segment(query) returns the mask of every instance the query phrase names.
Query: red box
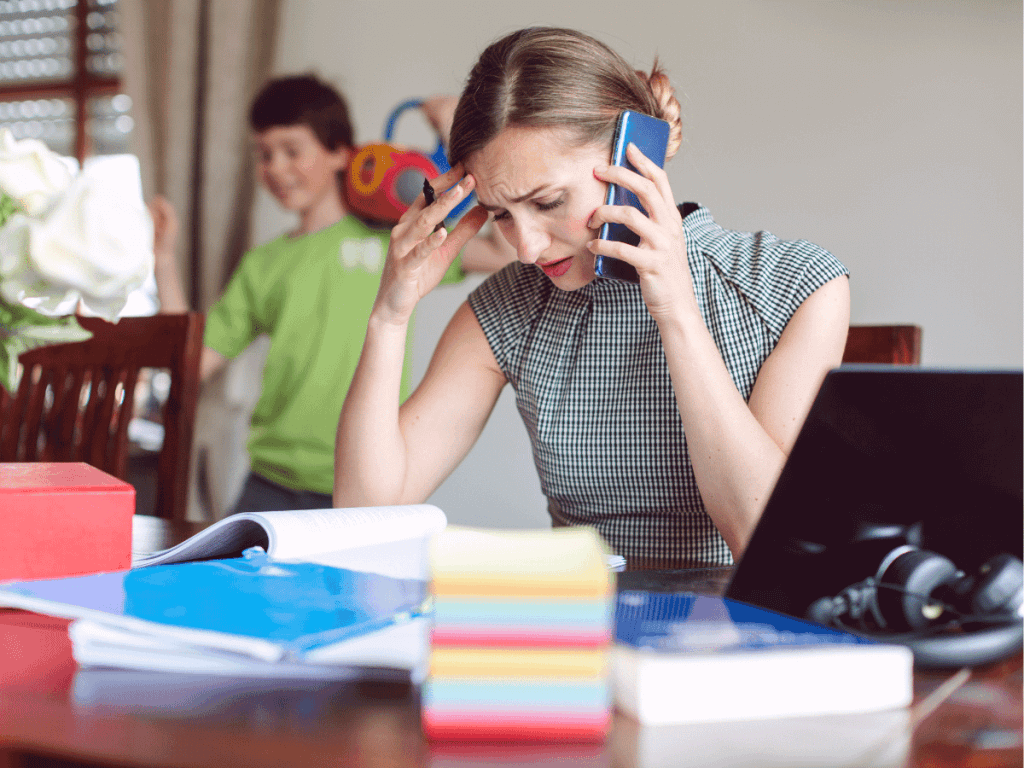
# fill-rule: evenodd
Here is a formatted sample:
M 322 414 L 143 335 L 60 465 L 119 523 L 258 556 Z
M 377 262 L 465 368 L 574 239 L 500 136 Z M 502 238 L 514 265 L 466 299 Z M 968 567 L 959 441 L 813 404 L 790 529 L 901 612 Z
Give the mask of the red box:
M 29 463 L 0 463 L 0 532 L 4 545 L 4 553 L 0 560 L 0 580 L 53 578 L 129 568 L 131 564 L 132 521 L 135 508 L 135 490 L 131 485 L 88 464 L 76 462 L 58 463 L 33 462 Z

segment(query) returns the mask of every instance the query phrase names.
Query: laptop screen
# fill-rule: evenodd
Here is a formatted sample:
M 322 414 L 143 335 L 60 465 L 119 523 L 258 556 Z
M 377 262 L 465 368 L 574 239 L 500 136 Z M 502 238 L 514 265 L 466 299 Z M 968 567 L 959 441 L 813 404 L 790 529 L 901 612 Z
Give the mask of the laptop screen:
M 747 548 L 735 569 L 726 596 L 803 618 L 812 602 L 872 575 L 886 553 L 904 542 L 942 554 L 969 573 L 995 554 L 1006 552 L 1021 557 L 1024 477 L 1024 394 L 1021 371 L 965 371 L 902 367 L 850 365 L 828 373 Z

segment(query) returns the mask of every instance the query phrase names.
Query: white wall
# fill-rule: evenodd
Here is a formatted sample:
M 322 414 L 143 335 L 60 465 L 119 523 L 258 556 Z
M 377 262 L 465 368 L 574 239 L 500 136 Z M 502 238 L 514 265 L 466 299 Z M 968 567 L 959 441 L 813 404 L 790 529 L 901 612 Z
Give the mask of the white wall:
M 335 82 L 350 99 L 359 142 L 380 138 L 387 113 L 403 99 L 441 92 L 457 93 L 479 50 L 501 34 L 532 24 L 574 26 L 599 37 L 643 69 L 658 55 L 674 81 L 683 108 L 685 144 L 668 168 L 677 199 L 704 203 L 724 227 L 768 230 L 783 238 L 803 237 L 829 248 L 852 269 L 853 323 L 913 322 L 924 326 L 923 363 L 942 366 L 1021 367 L 1024 348 L 1022 189 L 1022 91 L 1022 2 L 754 0 L 701 1 L 521 0 L 507 4 L 470 1 L 285 0 L 275 70 L 279 73 L 313 70 Z M 470 457 L 432 498 L 455 523 L 546 526 L 547 518 L 523 427 L 507 392 Z M 477 280 L 438 291 L 425 300 L 418 315 L 414 375 L 421 375 L 444 324 Z M 265 196 L 259 200 L 256 239 L 266 239 L 285 225 Z M 409 144 L 420 137 L 414 116 L 399 124 Z

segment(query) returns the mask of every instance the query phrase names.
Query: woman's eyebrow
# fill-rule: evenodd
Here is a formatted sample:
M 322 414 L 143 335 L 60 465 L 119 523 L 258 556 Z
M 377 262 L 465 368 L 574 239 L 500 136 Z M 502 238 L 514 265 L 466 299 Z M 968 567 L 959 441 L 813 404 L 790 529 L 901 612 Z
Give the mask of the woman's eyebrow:
M 532 190 L 531 191 L 510 200 L 511 203 L 520 203 L 536 195 L 545 188 L 546 185 L 541 185 Z M 486 210 L 492 212 L 498 210 L 500 206 L 492 206 L 480 201 L 478 196 L 479 205 Z

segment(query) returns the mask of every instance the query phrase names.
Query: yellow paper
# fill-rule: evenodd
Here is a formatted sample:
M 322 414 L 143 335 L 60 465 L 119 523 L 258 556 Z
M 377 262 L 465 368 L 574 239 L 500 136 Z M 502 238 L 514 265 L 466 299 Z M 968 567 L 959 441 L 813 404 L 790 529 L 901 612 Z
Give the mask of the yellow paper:
M 506 678 L 582 678 L 591 679 L 604 677 L 606 670 L 607 657 L 605 648 L 588 649 L 574 648 L 515 648 L 445 647 L 433 646 L 430 658 L 430 673 L 431 677 Z

